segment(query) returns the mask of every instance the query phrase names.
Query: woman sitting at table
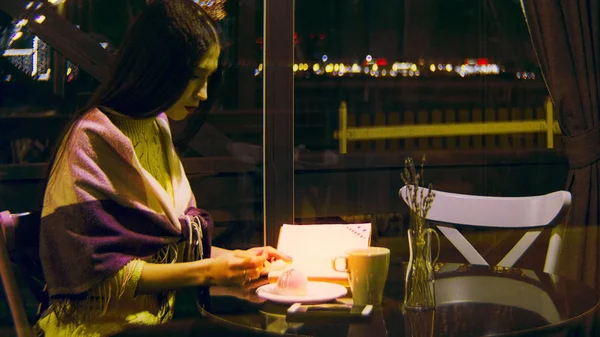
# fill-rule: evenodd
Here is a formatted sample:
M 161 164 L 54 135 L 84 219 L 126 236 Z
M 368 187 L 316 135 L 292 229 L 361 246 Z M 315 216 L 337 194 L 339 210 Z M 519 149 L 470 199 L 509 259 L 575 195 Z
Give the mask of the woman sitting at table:
M 91 105 L 70 125 L 52 162 L 44 202 L 41 227 L 40 254 L 51 305 L 36 325 L 48 336 L 109 336 L 131 327 L 157 325 L 167 321 L 173 316 L 174 290 L 189 287 L 216 285 L 240 285 L 260 276 L 265 260 L 287 258 L 271 247 L 259 247 L 243 251 L 230 251 L 210 246 L 212 221 L 207 213 L 195 207 L 195 199 L 181 163 L 174 149 L 168 119 L 180 120 L 192 113 L 201 102 L 207 99 L 207 81 L 218 65 L 220 43 L 214 24 L 203 10 L 191 0 L 157 0 L 150 3 L 131 28 L 116 57 L 111 78 L 96 94 Z

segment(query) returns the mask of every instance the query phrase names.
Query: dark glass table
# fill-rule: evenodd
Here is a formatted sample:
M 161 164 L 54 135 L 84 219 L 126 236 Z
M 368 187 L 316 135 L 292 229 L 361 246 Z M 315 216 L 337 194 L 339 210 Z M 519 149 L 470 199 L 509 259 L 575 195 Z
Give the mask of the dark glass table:
M 391 264 L 382 305 L 375 308 L 374 313 L 367 322 L 286 322 L 285 313 L 289 305 L 268 302 L 258 298 L 254 291 L 262 282 L 245 289 L 237 289 L 216 287 L 211 290 L 212 308 L 203 314 L 214 322 L 271 334 L 325 336 L 482 336 L 490 335 L 575 336 L 589 336 L 594 314 L 598 306 L 599 296 L 593 289 L 579 282 L 568 280 L 558 276 L 522 269 L 442 263 L 436 265 L 436 310 L 416 312 L 403 312 L 402 307 L 404 292 L 404 264 Z M 336 300 L 340 302 L 351 302 L 351 293 L 347 297 Z

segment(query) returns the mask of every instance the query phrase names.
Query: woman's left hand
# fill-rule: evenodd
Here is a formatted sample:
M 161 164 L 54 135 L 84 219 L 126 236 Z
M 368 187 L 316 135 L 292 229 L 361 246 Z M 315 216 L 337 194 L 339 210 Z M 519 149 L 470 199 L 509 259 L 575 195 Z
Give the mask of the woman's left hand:
M 251 255 L 255 256 L 260 255 L 264 255 L 267 261 L 272 262 L 278 260 L 291 261 L 292 258 L 270 246 L 266 246 L 262 247 L 257 247 L 251 248 L 245 251 Z
M 258 247 L 250 248 L 242 253 L 252 256 L 256 256 L 261 255 L 265 258 L 265 265 L 262 269 L 260 273 L 263 275 L 268 273 L 269 269 L 268 267 L 270 266 L 272 262 L 279 260 L 287 262 L 291 262 L 293 258 L 281 252 L 270 246 L 265 246 L 263 247 Z

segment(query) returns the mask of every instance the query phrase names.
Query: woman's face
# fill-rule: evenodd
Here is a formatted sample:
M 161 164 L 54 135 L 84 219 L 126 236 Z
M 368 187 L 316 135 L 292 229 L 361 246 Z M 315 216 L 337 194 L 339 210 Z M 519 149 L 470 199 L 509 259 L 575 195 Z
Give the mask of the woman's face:
M 193 78 L 188 84 L 182 95 L 175 104 L 166 110 L 165 112 L 169 118 L 177 121 L 185 119 L 189 115 L 194 112 L 201 102 L 207 100 L 207 83 L 210 75 L 217 70 L 220 51 L 219 46 L 214 46 L 209 48 L 205 56 L 200 62 L 195 71 Z

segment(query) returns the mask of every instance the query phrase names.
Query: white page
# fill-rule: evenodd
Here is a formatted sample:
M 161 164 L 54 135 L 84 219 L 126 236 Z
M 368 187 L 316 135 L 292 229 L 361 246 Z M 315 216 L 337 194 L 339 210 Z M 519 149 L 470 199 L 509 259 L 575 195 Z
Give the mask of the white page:
M 351 249 L 366 248 L 370 246 L 370 242 L 372 227 L 370 223 L 360 224 L 328 224 L 306 225 L 294 225 L 284 224 L 280 231 L 277 249 L 293 258 L 293 267 L 302 271 L 309 277 L 321 277 L 337 279 L 343 279 L 347 277 L 346 273 L 333 270 L 331 262 L 334 257 L 345 256 L 345 252 Z M 270 277 L 276 277 L 282 270 L 270 272 Z
M 359 248 L 365 248 L 369 247 L 371 232 L 371 223 L 364 223 L 362 224 L 328 224 L 306 225 L 292 225 L 284 224 L 281 228 L 278 242 L 277 249 L 294 258 L 300 258 L 304 259 L 343 256 L 347 250 Z

